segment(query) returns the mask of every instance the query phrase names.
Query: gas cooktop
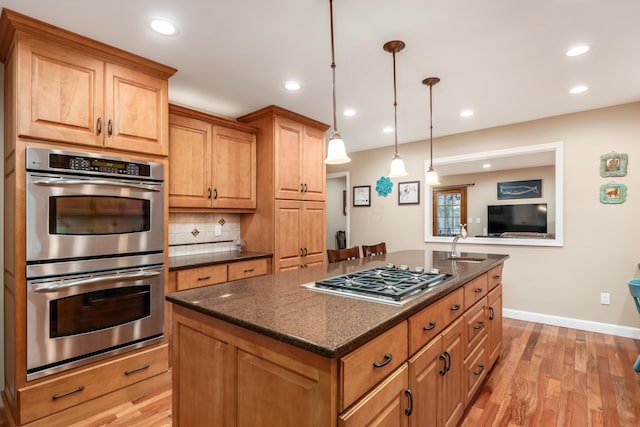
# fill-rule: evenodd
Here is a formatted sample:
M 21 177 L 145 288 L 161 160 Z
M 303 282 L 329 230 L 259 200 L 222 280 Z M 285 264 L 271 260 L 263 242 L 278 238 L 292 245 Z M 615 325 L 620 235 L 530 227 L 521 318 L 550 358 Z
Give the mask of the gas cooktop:
M 429 288 L 447 281 L 452 278 L 452 275 L 432 271 L 426 272 L 421 266 L 411 269 L 406 266 L 395 267 L 397 266 L 390 264 L 385 267 L 378 267 L 346 274 L 329 278 L 302 286 L 313 290 L 392 304 L 401 305 L 416 297 Z

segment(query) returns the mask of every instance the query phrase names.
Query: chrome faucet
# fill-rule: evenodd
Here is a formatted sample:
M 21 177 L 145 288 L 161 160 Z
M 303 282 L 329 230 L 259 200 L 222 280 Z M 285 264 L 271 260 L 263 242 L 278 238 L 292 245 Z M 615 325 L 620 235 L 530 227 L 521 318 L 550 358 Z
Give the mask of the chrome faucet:
M 450 257 L 456 257 L 460 255 L 456 251 L 456 247 L 457 241 L 461 238 L 466 239 L 467 235 L 466 224 L 460 224 L 460 231 L 458 235 L 454 237 L 452 243 Z

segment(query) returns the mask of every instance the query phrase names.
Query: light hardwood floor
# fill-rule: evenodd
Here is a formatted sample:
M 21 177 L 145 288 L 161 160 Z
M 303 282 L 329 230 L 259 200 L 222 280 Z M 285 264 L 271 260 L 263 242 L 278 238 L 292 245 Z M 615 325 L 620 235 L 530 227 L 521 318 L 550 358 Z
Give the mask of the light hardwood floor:
M 633 365 L 640 351 L 640 341 L 636 340 L 504 318 L 503 353 L 461 423 L 461 427 L 496 426 L 532 426 L 536 427 L 559 426 L 583 427 L 594 426 L 614 426 L 633 427 L 640 426 L 640 373 L 633 371 Z M 171 388 L 165 387 L 141 398 L 100 413 L 70 427 L 165 427 L 171 425 Z M 0 427 L 8 425 L 2 420 Z

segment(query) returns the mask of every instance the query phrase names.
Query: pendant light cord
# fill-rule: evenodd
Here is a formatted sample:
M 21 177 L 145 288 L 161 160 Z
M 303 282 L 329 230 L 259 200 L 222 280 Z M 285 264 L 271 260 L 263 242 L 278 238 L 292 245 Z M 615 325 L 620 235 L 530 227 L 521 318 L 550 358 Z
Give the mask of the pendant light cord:
M 433 152 L 432 135 L 433 131 L 432 116 L 433 109 L 432 108 L 432 89 L 433 85 L 431 84 L 429 89 L 430 97 L 429 96 L 430 101 L 429 106 L 430 104 L 430 169 L 433 169 Z
M 337 127 L 336 104 L 336 97 L 335 70 L 336 66 L 335 61 L 334 36 L 333 23 L 333 0 L 330 0 L 330 22 L 331 44 L 331 56 L 332 80 L 333 102 L 333 124 L 334 132 L 338 133 Z
M 396 87 L 396 61 L 395 59 L 396 53 L 395 49 L 392 53 L 393 55 L 393 74 L 394 96 L 394 129 L 395 151 L 395 155 L 399 154 L 398 153 L 397 146 L 397 110 Z

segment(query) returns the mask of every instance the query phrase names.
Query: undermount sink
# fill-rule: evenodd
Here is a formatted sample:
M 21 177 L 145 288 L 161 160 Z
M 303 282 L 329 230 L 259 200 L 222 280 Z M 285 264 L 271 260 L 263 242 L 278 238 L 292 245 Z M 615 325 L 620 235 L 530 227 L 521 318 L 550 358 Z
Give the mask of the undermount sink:
M 452 261 L 466 262 L 473 263 L 478 263 L 486 260 L 484 258 L 466 257 L 447 257 L 449 258 L 445 258 L 445 260 Z

